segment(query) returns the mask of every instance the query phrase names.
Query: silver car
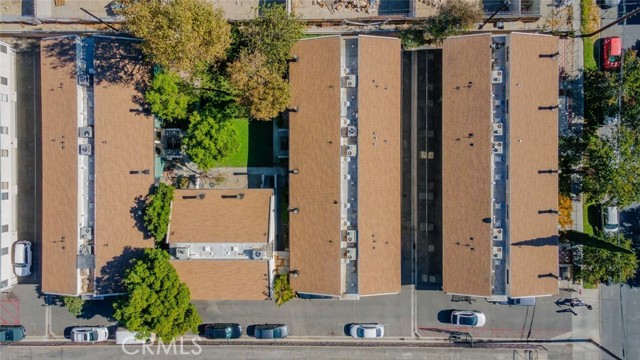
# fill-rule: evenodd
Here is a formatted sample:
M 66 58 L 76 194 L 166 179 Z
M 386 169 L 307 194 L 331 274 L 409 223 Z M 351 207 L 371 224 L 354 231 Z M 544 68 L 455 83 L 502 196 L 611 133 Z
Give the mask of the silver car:
M 376 323 L 364 323 L 362 324 L 352 324 L 350 327 L 350 335 L 355 338 L 382 338 L 384 335 L 384 325 Z
M 107 340 L 109 336 L 109 333 L 107 328 L 103 326 L 97 327 L 79 327 L 72 329 L 71 334 L 71 339 L 73 342 L 88 343 L 103 342 Z
M 261 324 L 255 326 L 254 333 L 255 338 L 262 339 L 275 339 L 284 338 L 288 336 L 288 329 L 287 325 L 281 324 Z
M 27 276 L 31 274 L 32 257 L 31 242 L 24 240 L 20 240 L 22 241 L 17 241 L 14 245 L 14 271 L 16 275 L 22 277 Z

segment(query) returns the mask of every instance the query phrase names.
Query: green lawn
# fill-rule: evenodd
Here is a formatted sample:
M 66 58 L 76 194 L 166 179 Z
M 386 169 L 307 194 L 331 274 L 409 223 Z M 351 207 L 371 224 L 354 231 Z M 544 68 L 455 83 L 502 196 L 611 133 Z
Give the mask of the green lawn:
M 234 125 L 238 135 L 239 145 L 239 150 L 233 155 L 223 159 L 219 162 L 218 166 L 223 167 L 269 167 L 273 165 L 273 133 L 271 121 L 261 121 L 235 120 Z
M 600 25 L 600 11 L 594 0 L 585 0 L 581 2 L 581 32 L 583 34 L 592 32 L 598 29 Z M 596 61 L 594 55 L 594 43 L 597 38 L 593 37 L 585 37 L 583 40 L 583 52 L 585 69 L 596 69 L 597 67 Z
M 593 37 L 583 37 L 584 59 L 584 65 L 585 69 L 597 69 L 597 64 L 595 59 L 594 48 L 596 39 Z
M 599 214 L 599 206 L 596 204 L 589 204 L 583 203 L 583 221 L 584 233 L 591 235 L 594 235 L 594 230 L 600 227 Z

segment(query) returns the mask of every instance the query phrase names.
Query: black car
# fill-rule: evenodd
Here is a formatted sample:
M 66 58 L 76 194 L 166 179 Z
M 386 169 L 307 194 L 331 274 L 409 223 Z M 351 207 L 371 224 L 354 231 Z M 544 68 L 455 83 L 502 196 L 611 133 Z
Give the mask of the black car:
M 26 335 L 26 329 L 21 325 L 0 325 L 0 343 L 9 342 L 19 341 L 23 340 Z
M 255 338 L 262 339 L 277 339 L 284 338 L 288 336 L 288 330 L 287 325 L 281 324 L 261 324 L 255 326 L 254 334 Z
M 205 337 L 211 339 L 236 339 L 242 336 L 242 325 L 235 323 L 214 323 L 206 326 L 204 332 Z

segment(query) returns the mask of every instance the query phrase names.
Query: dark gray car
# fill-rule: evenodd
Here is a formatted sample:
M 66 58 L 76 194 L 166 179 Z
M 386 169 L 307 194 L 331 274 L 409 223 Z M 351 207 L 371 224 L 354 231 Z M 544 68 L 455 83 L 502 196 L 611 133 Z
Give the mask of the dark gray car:
M 11 342 L 20 341 L 24 339 L 26 335 L 26 329 L 21 325 L 0 325 L 0 343 L 7 342 Z
M 242 325 L 235 323 L 215 323 L 215 324 L 206 325 L 204 333 L 206 338 L 213 339 L 236 339 L 242 336 Z
M 261 324 L 255 326 L 254 333 L 255 338 L 262 339 L 277 339 L 284 338 L 288 336 L 288 330 L 287 325 L 281 324 Z

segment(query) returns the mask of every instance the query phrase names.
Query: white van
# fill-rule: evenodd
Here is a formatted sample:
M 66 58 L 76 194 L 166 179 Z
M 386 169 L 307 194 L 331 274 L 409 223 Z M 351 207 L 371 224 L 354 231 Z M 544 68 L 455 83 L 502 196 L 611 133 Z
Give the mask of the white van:
M 141 339 L 137 338 L 137 333 L 129 331 L 125 328 L 119 328 L 116 332 L 116 344 L 125 344 L 129 345 L 140 344 L 148 344 L 153 343 L 155 339 L 155 335 L 153 334 L 149 337 Z
M 602 217 L 602 227 L 604 232 L 608 234 L 613 234 L 619 231 L 619 216 L 617 207 L 607 207 L 603 208 Z

